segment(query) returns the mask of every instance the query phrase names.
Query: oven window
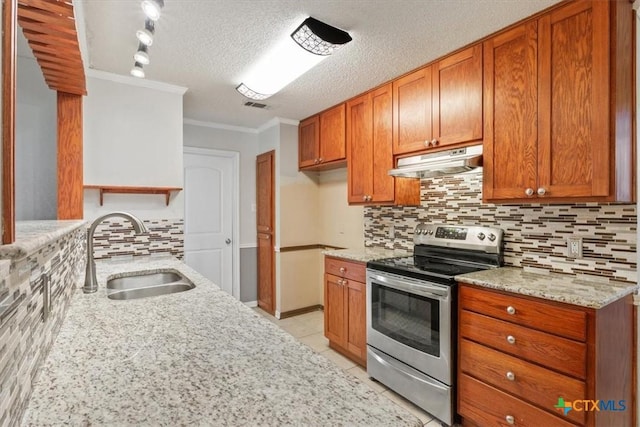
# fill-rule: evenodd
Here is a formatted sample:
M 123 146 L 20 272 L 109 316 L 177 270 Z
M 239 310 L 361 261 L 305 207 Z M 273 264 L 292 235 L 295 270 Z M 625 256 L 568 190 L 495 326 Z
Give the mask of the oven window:
M 386 287 L 374 282 L 371 287 L 372 300 L 371 309 L 371 322 L 373 329 L 395 340 L 413 348 L 437 357 L 440 355 L 440 349 L 439 300 L 433 299 Z

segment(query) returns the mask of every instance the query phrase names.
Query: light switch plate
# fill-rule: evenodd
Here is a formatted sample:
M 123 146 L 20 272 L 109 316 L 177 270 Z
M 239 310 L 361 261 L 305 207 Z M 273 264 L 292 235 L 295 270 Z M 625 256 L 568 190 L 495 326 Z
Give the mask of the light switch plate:
M 582 247 L 582 237 L 567 237 L 567 257 L 572 258 L 579 259 L 577 258 L 582 258 L 583 254 Z

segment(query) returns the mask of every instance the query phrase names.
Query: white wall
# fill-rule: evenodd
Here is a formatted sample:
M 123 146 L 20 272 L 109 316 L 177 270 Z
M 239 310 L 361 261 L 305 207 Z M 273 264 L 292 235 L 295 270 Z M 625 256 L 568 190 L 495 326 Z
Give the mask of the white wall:
M 40 220 L 57 218 L 57 105 L 56 92 L 48 88 L 44 80 L 41 69 L 33 57 L 17 56 L 17 72 L 15 142 L 15 184 L 16 220 Z
M 183 98 L 184 88 L 89 70 L 87 74 L 87 93 L 83 103 L 84 125 L 84 183 L 91 185 L 183 187 Z M 89 219 L 116 210 L 126 210 L 144 219 L 172 219 L 185 217 L 182 192 L 173 193 L 170 204 L 166 207 L 164 197 L 160 195 L 105 194 L 103 206 L 99 206 L 97 190 L 85 190 L 84 217 Z

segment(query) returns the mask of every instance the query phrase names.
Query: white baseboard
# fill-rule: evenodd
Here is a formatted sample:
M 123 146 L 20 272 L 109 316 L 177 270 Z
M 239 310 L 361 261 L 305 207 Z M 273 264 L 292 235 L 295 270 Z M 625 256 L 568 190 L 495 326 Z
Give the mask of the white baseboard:
M 248 307 L 253 308 L 258 306 L 258 302 L 256 301 L 248 301 L 250 302 L 246 302 L 242 303 L 244 304 Z

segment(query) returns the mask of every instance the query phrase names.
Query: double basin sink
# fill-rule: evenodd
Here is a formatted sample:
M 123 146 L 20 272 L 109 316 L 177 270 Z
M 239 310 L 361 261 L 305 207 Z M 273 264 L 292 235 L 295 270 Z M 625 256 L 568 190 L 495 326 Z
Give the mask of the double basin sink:
M 107 290 L 107 298 L 114 300 L 125 300 L 136 299 L 182 292 L 195 288 L 194 284 L 182 274 L 174 270 L 166 270 L 168 271 L 154 272 L 150 273 L 144 272 L 135 272 L 119 277 L 109 279 L 106 286 Z

